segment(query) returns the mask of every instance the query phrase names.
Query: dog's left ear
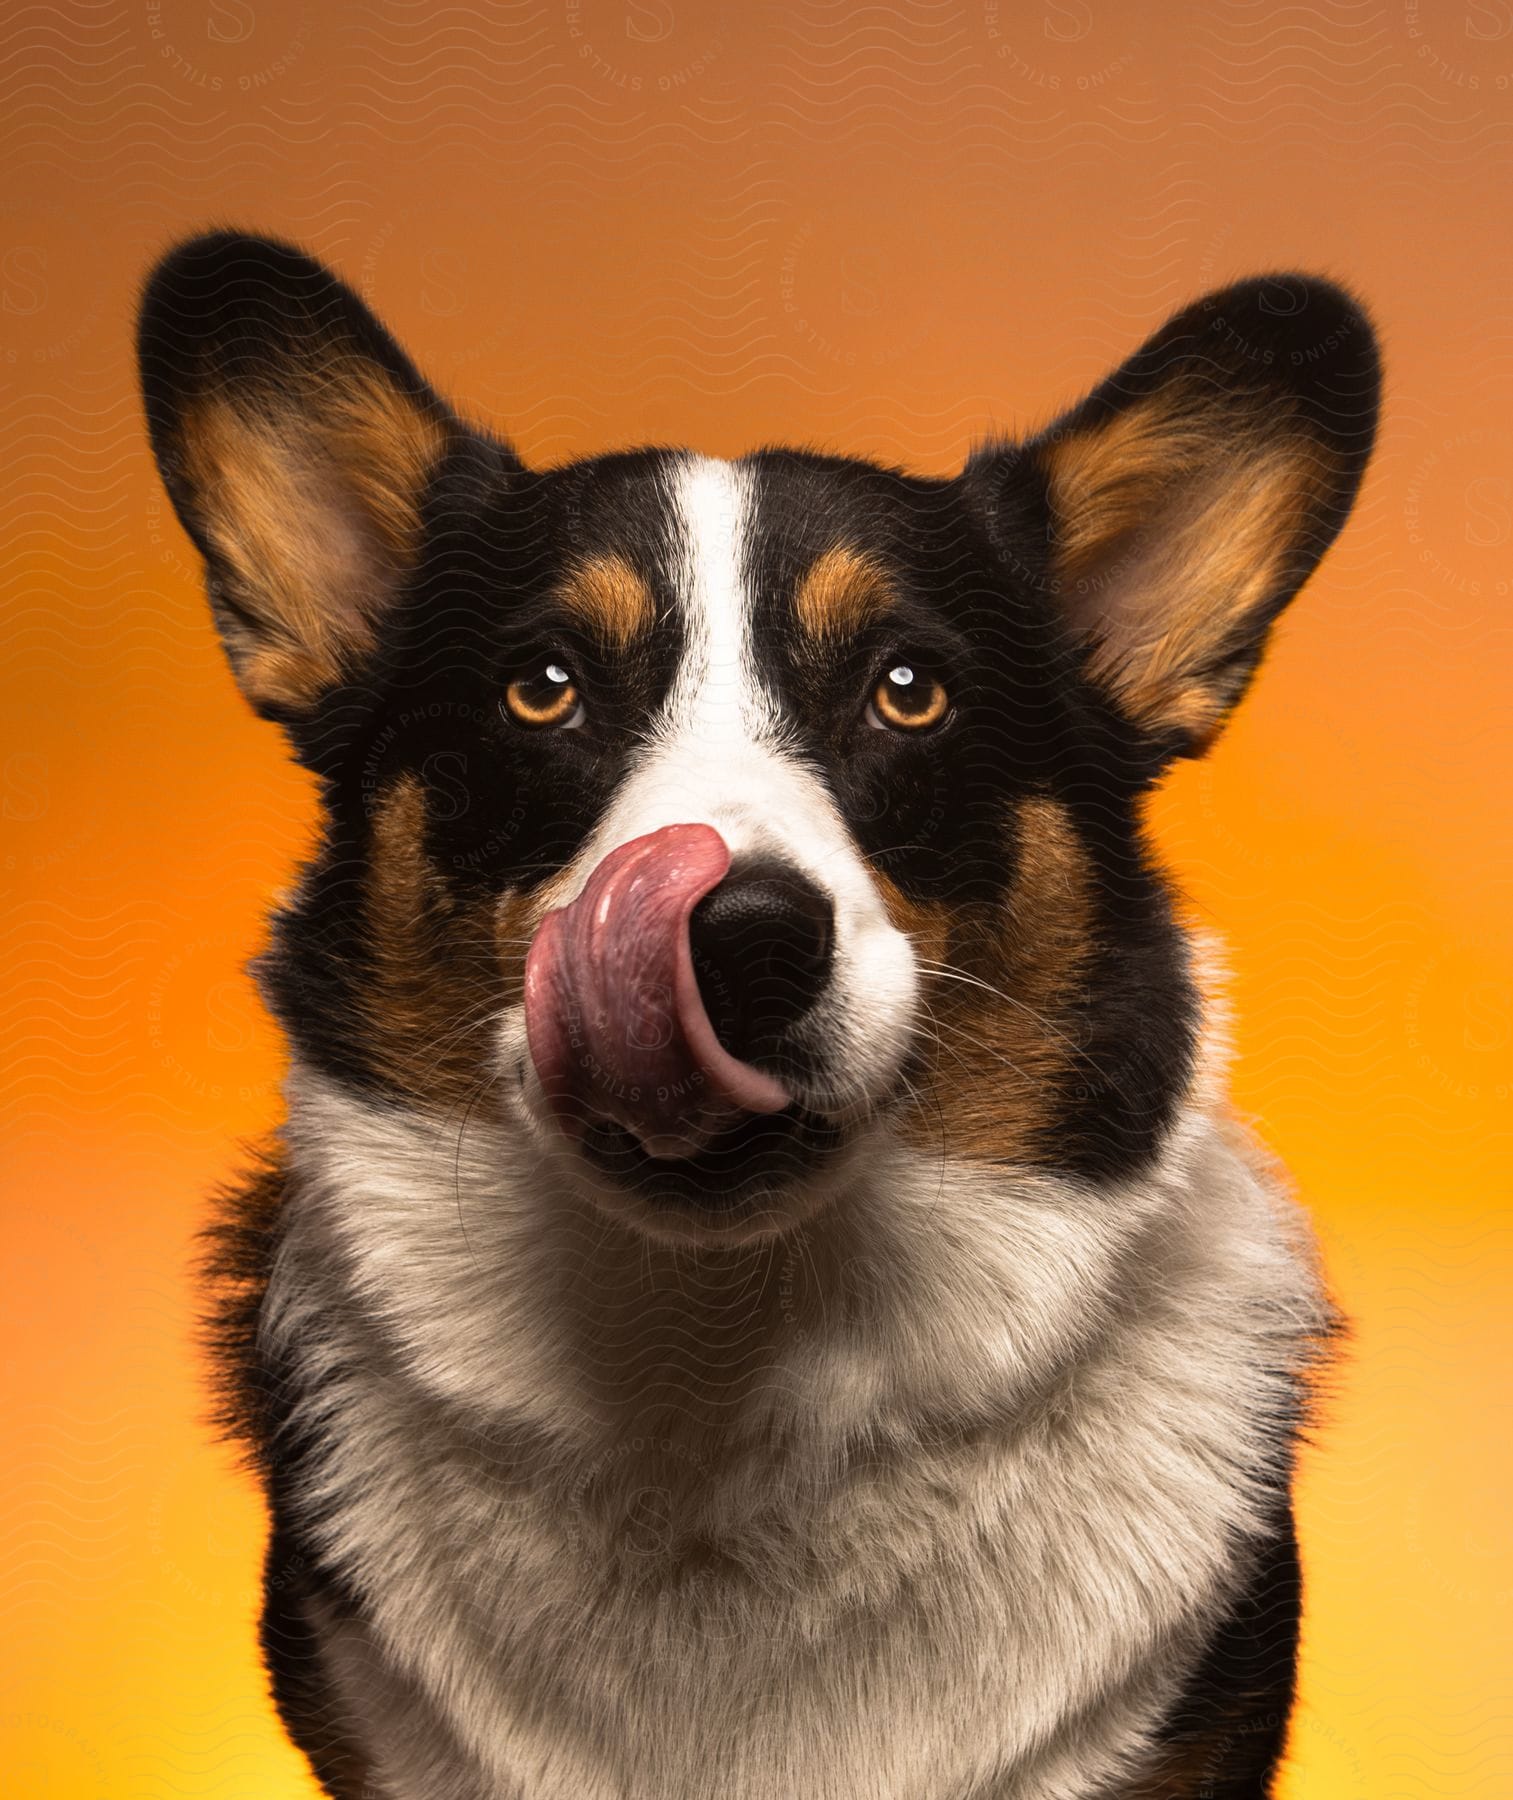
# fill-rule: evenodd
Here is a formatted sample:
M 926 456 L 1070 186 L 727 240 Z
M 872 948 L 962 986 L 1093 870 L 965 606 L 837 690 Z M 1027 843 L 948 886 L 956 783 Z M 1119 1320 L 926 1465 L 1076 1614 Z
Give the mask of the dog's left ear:
M 1047 523 L 1051 590 L 1084 652 L 1085 671 L 1167 754 L 1201 754 L 1243 692 L 1261 656 L 1270 626 L 1302 585 L 1346 521 L 1374 440 L 1381 378 L 1374 334 L 1366 315 L 1343 290 L 1318 279 L 1282 274 L 1250 281 L 1211 295 L 1174 317 L 1085 400 L 1027 445 L 978 453 L 967 479 L 982 481 Z

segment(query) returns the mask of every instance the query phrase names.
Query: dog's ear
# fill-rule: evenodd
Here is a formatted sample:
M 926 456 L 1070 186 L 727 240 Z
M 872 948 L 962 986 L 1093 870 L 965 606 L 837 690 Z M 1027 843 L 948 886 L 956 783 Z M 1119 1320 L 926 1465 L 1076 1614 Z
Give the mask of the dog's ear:
M 318 695 L 359 667 L 379 616 L 401 587 L 415 560 L 423 496 L 457 428 L 453 417 L 358 298 L 332 274 L 289 245 L 226 232 L 195 238 L 170 253 L 151 274 L 140 311 L 138 346 L 146 414 L 159 472 L 179 517 L 205 558 L 211 607 L 238 682 L 257 711 L 288 721 L 306 713 Z
M 1168 754 L 1201 754 L 1249 683 L 1273 622 L 1302 585 L 1342 526 L 1355 497 L 1374 439 L 1381 377 L 1374 335 L 1366 315 L 1344 291 L 1319 279 L 1279 274 L 1214 293 L 1173 318 L 1086 399 L 1030 443 L 974 456 L 968 479 L 1018 487 L 1017 513 L 1045 520 L 1055 602 L 1084 650 L 1086 673 Z

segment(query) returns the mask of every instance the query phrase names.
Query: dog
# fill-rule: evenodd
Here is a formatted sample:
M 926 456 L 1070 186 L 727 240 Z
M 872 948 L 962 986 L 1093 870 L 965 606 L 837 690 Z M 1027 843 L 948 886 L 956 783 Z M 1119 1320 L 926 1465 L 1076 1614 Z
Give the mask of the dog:
M 138 322 L 145 415 L 162 482 L 204 562 L 211 610 L 237 683 L 318 784 L 322 835 L 255 966 L 289 1046 L 286 1127 L 209 1227 L 207 1261 L 223 1423 L 250 1449 L 270 1510 L 262 1643 L 277 1708 L 327 1794 L 407 1800 L 1143 1800 L 1267 1795 L 1285 1745 L 1301 1596 L 1289 1484 L 1335 1323 L 1306 1226 L 1277 1172 L 1226 1108 L 1223 971 L 1152 859 L 1141 804 L 1175 759 L 1203 754 L 1247 686 L 1274 623 L 1346 521 L 1373 444 L 1380 378 L 1373 327 L 1349 294 L 1301 274 L 1242 282 L 1182 310 L 1047 430 L 979 446 L 950 480 L 814 452 L 767 448 L 732 462 L 649 448 L 538 470 L 439 397 L 351 289 L 293 246 L 223 231 L 178 246 L 150 274 Z

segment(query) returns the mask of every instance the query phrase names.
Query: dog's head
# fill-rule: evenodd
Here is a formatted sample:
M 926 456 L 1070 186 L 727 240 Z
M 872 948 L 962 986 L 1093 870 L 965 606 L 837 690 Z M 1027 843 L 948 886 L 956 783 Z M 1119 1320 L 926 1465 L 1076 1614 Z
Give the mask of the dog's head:
M 982 447 L 955 479 L 922 479 L 856 460 L 769 450 L 732 463 L 652 449 L 537 472 L 438 398 L 349 288 L 292 248 L 221 234 L 180 247 L 155 272 L 142 307 L 141 358 L 151 437 L 171 500 L 204 557 L 213 612 L 240 687 L 322 782 L 326 836 L 264 964 L 265 986 L 305 1066 L 411 1110 L 504 1113 L 566 1177 L 655 1231 L 756 1230 L 798 1217 L 872 1134 L 888 1133 L 961 1158 L 1106 1176 L 1134 1172 L 1158 1146 L 1191 1077 L 1196 1009 L 1182 941 L 1138 829 L 1140 801 L 1170 759 L 1205 749 L 1252 676 L 1270 628 L 1344 523 L 1372 443 L 1379 381 L 1372 331 L 1357 306 L 1330 284 L 1289 275 L 1230 287 L 1173 318 L 1091 395 L 1038 437 Z

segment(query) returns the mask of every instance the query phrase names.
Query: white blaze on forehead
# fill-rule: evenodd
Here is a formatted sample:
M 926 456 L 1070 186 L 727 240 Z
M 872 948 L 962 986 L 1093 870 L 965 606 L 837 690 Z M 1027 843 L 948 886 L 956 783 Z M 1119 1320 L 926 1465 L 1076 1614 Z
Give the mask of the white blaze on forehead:
M 757 734 L 774 723 L 752 650 L 750 598 L 745 579 L 748 514 L 752 489 L 748 473 L 724 461 L 692 457 L 680 465 L 674 478 L 673 499 L 679 547 L 677 582 L 687 648 L 667 706 L 667 726 L 711 744 L 728 743 Z

